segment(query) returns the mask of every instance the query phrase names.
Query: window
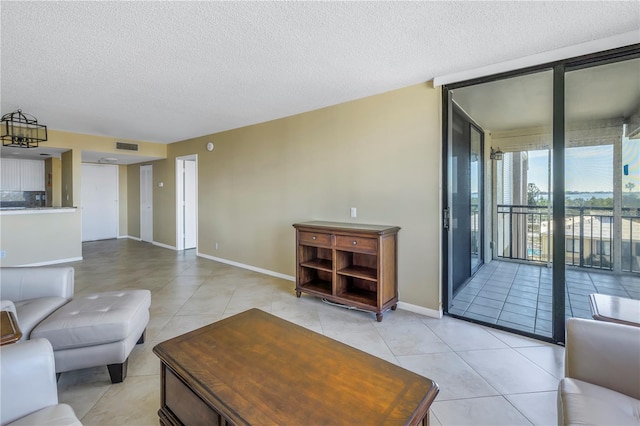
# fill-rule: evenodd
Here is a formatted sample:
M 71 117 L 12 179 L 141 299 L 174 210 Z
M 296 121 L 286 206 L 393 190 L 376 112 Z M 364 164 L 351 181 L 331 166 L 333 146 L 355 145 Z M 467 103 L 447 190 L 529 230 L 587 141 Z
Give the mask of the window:
M 579 240 L 575 239 L 568 238 L 566 239 L 565 248 L 566 252 L 571 253 L 579 253 L 580 251 L 580 247 Z
M 611 254 L 611 242 L 609 241 L 596 241 L 595 248 L 595 254 L 597 255 L 601 255 L 610 256 Z

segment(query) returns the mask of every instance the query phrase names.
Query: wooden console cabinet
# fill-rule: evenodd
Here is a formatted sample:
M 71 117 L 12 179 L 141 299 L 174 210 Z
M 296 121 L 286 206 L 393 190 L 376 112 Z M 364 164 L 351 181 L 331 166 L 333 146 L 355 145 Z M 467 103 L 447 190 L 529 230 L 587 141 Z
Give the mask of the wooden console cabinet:
M 398 302 L 397 279 L 397 234 L 400 227 L 315 221 L 293 224 L 296 231 L 296 295 L 300 298 L 302 292 L 318 296 L 334 302 L 374 312 L 378 321 L 382 321 L 384 311 L 388 309 L 395 310 Z

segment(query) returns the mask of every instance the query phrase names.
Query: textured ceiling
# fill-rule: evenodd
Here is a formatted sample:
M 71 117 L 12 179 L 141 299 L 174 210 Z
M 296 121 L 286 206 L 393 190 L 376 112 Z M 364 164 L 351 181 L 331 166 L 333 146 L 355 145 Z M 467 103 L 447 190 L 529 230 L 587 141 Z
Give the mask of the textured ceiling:
M 626 32 L 640 30 L 640 2 L 224 2 L 13 2 L 1 1 L 1 109 L 3 114 L 19 107 L 53 129 L 165 143 L 177 141 L 308 111 L 430 80 L 436 76 L 500 62 Z

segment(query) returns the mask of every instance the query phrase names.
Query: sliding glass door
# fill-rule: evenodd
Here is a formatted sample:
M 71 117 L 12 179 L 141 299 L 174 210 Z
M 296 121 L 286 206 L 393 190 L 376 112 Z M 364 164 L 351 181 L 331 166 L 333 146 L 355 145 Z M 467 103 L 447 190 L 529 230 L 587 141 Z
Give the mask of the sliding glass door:
M 444 305 L 448 314 L 552 341 L 564 342 L 564 319 L 573 316 L 591 318 L 589 295 L 594 293 L 640 299 L 640 78 L 640 45 L 624 49 L 473 81 L 449 85 L 444 88 L 445 166 L 444 228 L 445 236 Z M 473 162 L 479 145 L 478 163 Z

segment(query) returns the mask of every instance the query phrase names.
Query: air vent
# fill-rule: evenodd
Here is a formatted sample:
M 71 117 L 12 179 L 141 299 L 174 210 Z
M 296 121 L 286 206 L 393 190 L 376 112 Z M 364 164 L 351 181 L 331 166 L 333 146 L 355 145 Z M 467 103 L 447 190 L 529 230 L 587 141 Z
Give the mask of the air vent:
M 127 143 L 121 142 L 116 142 L 116 149 L 134 151 L 138 151 L 138 144 Z

